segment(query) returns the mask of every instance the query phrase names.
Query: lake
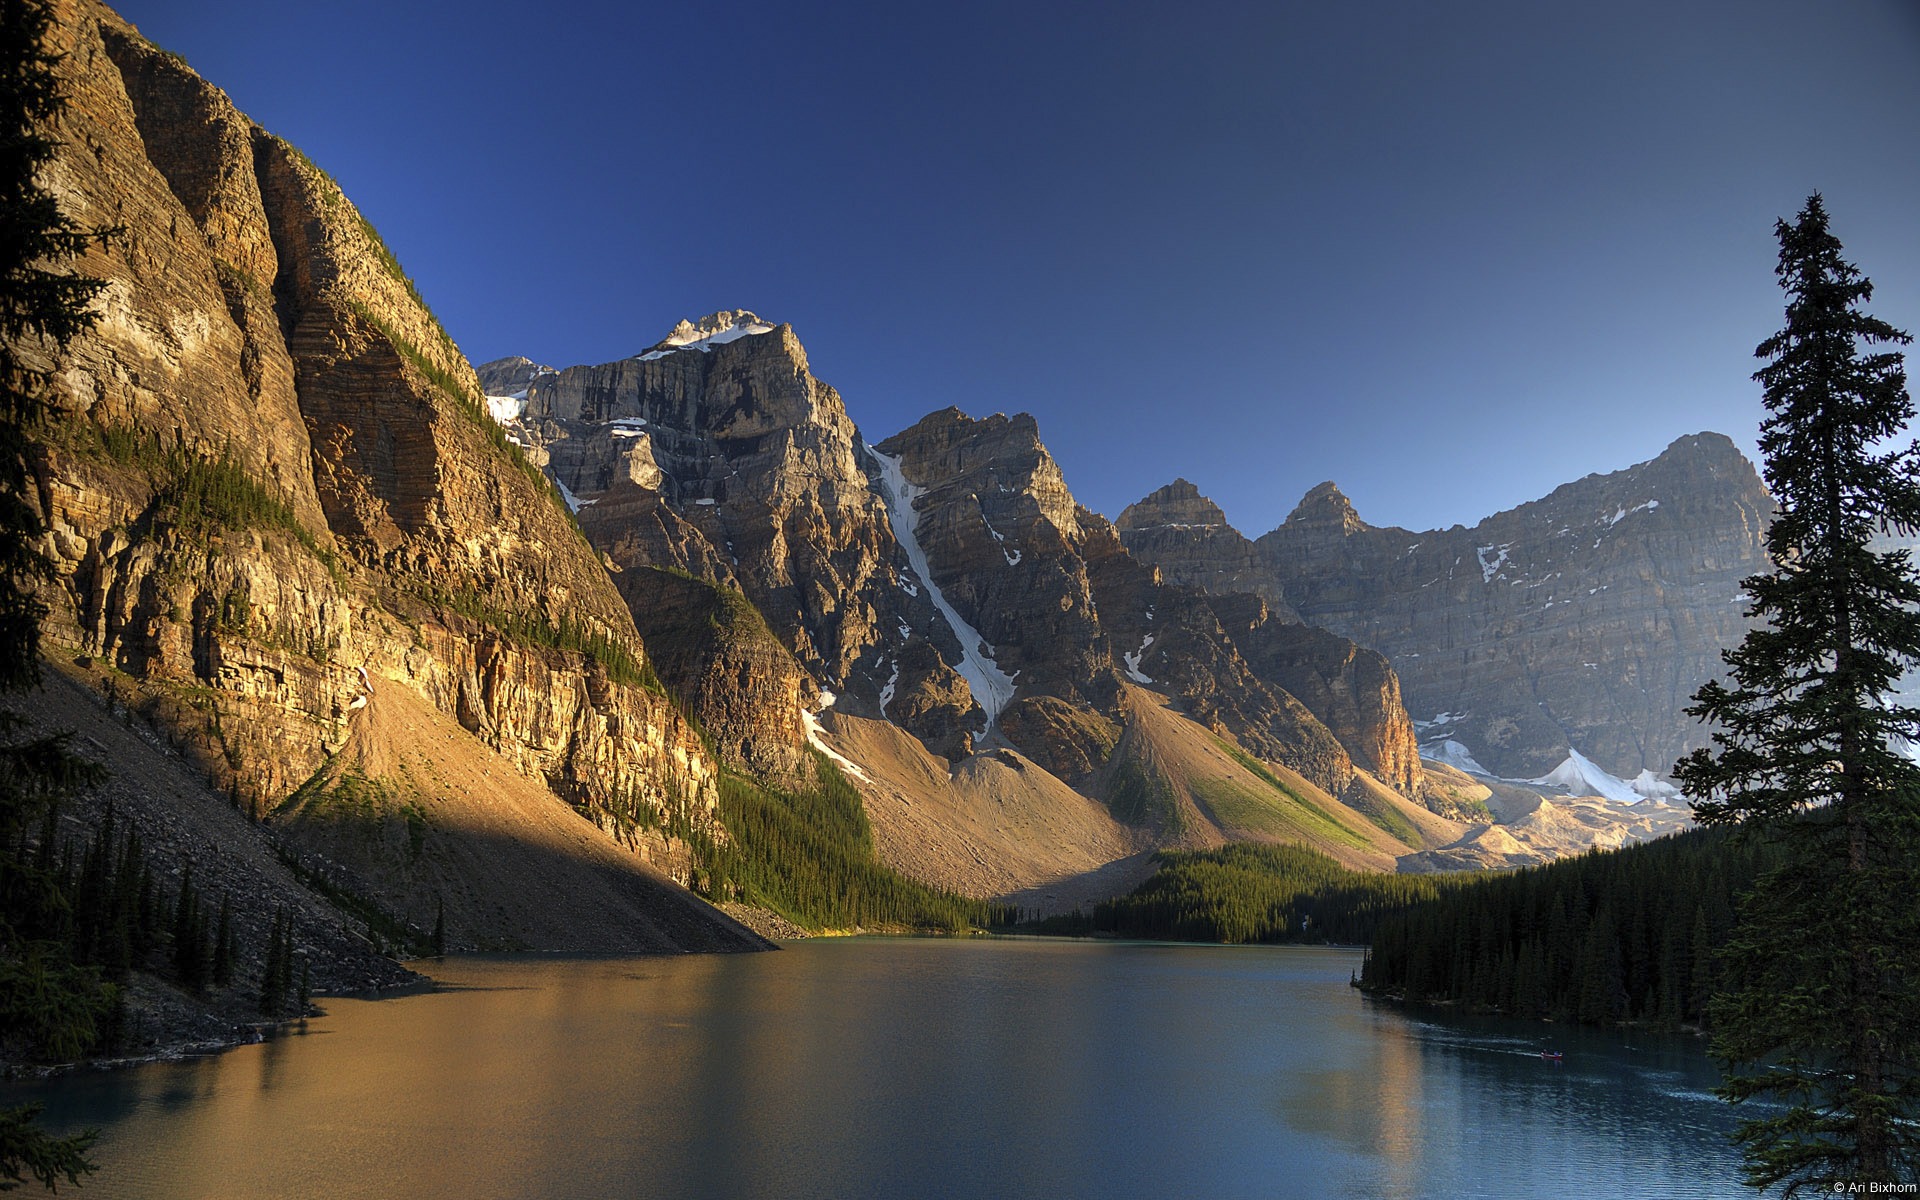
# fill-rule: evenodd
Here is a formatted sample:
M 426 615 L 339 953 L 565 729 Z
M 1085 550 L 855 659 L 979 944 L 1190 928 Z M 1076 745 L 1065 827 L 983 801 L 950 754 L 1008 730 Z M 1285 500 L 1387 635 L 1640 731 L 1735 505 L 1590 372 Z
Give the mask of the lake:
M 56 1127 L 101 1126 L 100 1171 L 77 1194 L 162 1200 L 216 1197 L 1391 1197 L 1740 1196 L 1737 1159 L 1723 1140 L 1733 1118 L 1709 1092 L 1718 1078 L 1699 1040 L 1445 1016 L 1368 1001 L 1347 985 L 1358 951 L 1005 939 L 820 939 L 768 954 L 650 959 L 467 957 L 420 964 L 444 986 L 431 994 L 376 1001 L 329 998 L 305 1031 L 211 1057 L 0 1089 L 0 1103 L 42 1098 Z M 1543 1046 L 1565 1052 L 1559 1065 L 1540 1058 Z

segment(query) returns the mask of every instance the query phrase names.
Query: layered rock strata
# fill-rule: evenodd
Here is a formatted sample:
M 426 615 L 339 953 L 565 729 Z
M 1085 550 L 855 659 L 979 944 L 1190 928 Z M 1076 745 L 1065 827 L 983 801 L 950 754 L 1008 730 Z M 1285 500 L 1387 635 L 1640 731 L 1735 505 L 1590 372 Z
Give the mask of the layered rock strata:
M 93 0 L 55 4 L 62 77 L 70 102 L 44 182 L 77 223 L 121 230 L 74 265 L 104 283 L 98 324 L 49 366 L 58 418 L 34 465 L 59 575 L 48 637 L 113 667 L 216 785 L 244 809 L 266 813 L 322 773 L 360 738 L 369 712 L 399 688 L 448 719 L 508 769 L 623 834 L 637 852 L 684 878 L 687 849 L 657 831 L 676 819 L 714 830 L 715 768 L 694 731 L 649 681 L 644 648 L 621 597 L 555 497 L 489 418 L 476 376 L 352 202 L 299 152 L 251 122 L 220 92 Z
M 616 571 L 672 570 L 745 596 L 807 678 L 860 713 L 891 716 L 948 754 L 969 753 L 978 713 L 967 685 L 945 665 L 962 657 L 959 642 L 918 585 L 892 531 L 886 504 L 869 479 L 856 431 L 836 391 L 812 377 L 804 350 L 790 328 L 731 311 L 706 319 L 704 330 L 687 323 L 649 351 L 617 362 L 568 368 L 533 380 L 512 431 L 534 445 L 534 454 L 577 506 L 578 522 Z M 761 762 L 800 770 L 805 744 L 796 710 L 758 715 L 689 677 L 686 695 L 698 718 L 721 740 L 739 747 L 758 737 Z M 692 631 L 623 584 L 647 636 L 678 643 Z
M 1168 580 L 1196 587 L 1213 595 L 1253 594 L 1265 601 L 1270 615 L 1282 620 L 1298 621 L 1271 572 L 1267 571 L 1254 543 L 1229 524 L 1223 511 L 1192 483 L 1181 477 L 1124 509 L 1114 523 L 1126 547 L 1137 557 L 1160 568 Z
M 1124 682 L 1157 688 L 1177 698 L 1188 717 L 1227 734 L 1260 758 L 1286 764 L 1336 796 L 1352 783 L 1355 761 L 1417 794 L 1416 773 L 1380 748 L 1412 736 L 1390 671 L 1378 656 L 1351 646 L 1353 657 L 1320 663 L 1338 682 L 1315 676 L 1309 692 L 1351 710 L 1328 711 L 1354 735 L 1344 740 L 1301 695 L 1255 668 L 1236 641 L 1272 625 L 1265 637 L 1284 639 L 1278 622 L 1236 610 L 1239 633 L 1229 631 L 1211 600 L 1197 588 L 1170 585 L 1126 551 L 1113 524 L 1074 503 L 1030 416 L 974 418 L 950 408 L 875 447 L 916 487 L 920 529 L 934 547 L 931 581 L 993 649 L 996 665 L 1019 684 L 1004 727 L 1009 737 L 1040 736 L 1045 740 L 1021 749 L 1060 770 L 1095 761 L 1083 739 L 1105 740 L 1098 726 L 1062 721 L 1060 703 L 1114 720 L 1121 712 L 1117 689 Z M 1361 734 L 1352 692 L 1376 685 L 1383 689 L 1366 704 L 1387 726 Z M 1365 681 L 1350 673 L 1348 663 L 1367 659 L 1376 669 Z M 1304 654 L 1294 665 L 1297 684 L 1313 676 Z

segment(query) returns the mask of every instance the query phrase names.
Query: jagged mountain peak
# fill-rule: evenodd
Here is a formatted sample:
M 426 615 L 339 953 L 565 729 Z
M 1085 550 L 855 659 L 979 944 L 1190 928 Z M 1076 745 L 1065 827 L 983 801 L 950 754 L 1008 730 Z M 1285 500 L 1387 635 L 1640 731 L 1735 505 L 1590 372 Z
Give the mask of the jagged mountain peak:
M 1345 535 L 1370 528 L 1358 515 L 1351 502 L 1332 480 L 1321 483 L 1310 489 L 1286 520 L 1285 524 L 1303 527 L 1334 528 Z
M 749 309 L 716 311 L 693 322 L 682 318 L 666 337 L 637 358 L 647 362 L 677 350 L 690 349 L 708 350 L 713 346 L 726 344 L 743 337 L 773 332 L 778 326 L 763 320 Z
M 989 507 L 998 507 L 992 497 L 1020 494 L 1031 498 L 1045 518 L 1065 537 L 1077 537 L 1080 531 L 1079 508 L 1068 489 L 1058 465 L 1040 438 L 1036 419 L 1029 413 L 1003 414 L 974 418 L 954 406 L 931 414 L 874 447 L 886 456 L 906 456 L 910 478 L 921 464 L 941 460 L 936 476 L 977 496 Z
M 1626 518 L 1657 514 L 1663 520 L 1686 522 L 1675 513 L 1690 512 L 1702 500 L 1711 506 L 1731 501 L 1757 511 L 1770 509 L 1771 500 L 1757 471 L 1731 439 L 1720 433 L 1704 432 L 1675 439 L 1658 456 L 1613 472 L 1592 474 L 1561 486 L 1547 496 L 1484 519 L 1474 527 L 1476 533 L 1546 518 L 1568 528 L 1590 528 L 1605 538 Z
M 997 446 L 1017 446 L 1043 455 L 1047 453 L 1041 442 L 1036 419 L 1029 413 L 994 413 L 977 419 L 955 405 L 928 414 L 896 437 L 936 442 L 944 447 L 975 439 L 989 439 Z
M 1173 482 L 1160 488 L 1123 510 L 1116 523 L 1118 530 L 1125 532 L 1168 526 L 1204 528 L 1227 527 L 1225 513 L 1210 499 L 1200 493 L 1197 486 L 1184 478 L 1176 478 Z
M 1696 458 L 1746 463 L 1745 457 L 1731 438 L 1724 434 L 1709 430 L 1679 437 L 1670 443 L 1656 460 L 1672 458 Z
M 512 371 L 530 368 L 543 371 L 551 370 L 552 368 L 543 366 L 524 356 L 514 355 L 491 360 L 477 367 L 476 371 Z
M 1764 565 L 1763 536 L 1773 505 L 1757 473 L 1730 438 L 1702 431 L 1675 439 L 1657 456 L 1617 471 L 1590 475 L 1466 527 L 1421 531 L 1366 525 L 1334 482 L 1313 487 L 1282 525 L 1248 546 L 1218 530 L 1163 526 L 1126 533 L 1128 549 L 1175 581 L 1221 592 L 1252 591 L 1285 599 L 1302 618 L 1390 655 L 1415 716 L 1428 716 L 1429 747 L 1457 740 L 1496 773 L 1517 778 L 1540 777 L 1577 750 L 1621 778 L 1668 771 L 1676 758 L 1699 743 L 1701 728 L 1681 713 L 1688 695 L 1720 669 L 1719 650 L 1745 632 L 1743 577 Z
M 475 368 L 484 394 L 490 398 L 507 398 L 524 400 L 526 391 L 536 378 L 557 373 L 552 367 L 537 363 L 523 356 L 509 356 L 489 361 Z M 496 419 L 502 419 L 496 410 Z

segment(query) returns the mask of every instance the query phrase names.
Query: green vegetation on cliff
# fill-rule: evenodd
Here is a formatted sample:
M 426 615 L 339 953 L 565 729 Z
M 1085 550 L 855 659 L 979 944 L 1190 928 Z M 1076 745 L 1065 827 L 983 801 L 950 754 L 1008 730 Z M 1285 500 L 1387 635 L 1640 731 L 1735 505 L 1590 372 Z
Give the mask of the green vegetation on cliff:
M 179 445 L 166 446 L 158 433 L 125 426 L 101 426 L 82 419 L 69 422 L 56 434 L 70 452 L 144 473 L 155 490 L 154 518 L 196 542 L 204 542 L 210 535 L 252 529 L 287 533 L 330 570 L 337 570 L 337 559 L 299 519 L 286 499 L 252 476 L 228 447 L 213 455 L 199 454 Z
M 491 416 L 483 396 L 467 387 L 462 377 L 447 369 L 403 335 L 398 328 L 358 301 L 348 301 L 354 312 L 385 339 L 400 357 L 455 403 L 455 409 L 469 418 L 484 439 L 516 469 L 538 484 L 541 491 L 567 515 L 568 522 L 579 533 L 571 512 L 552 480 L 526 456 L 524 451 Z M 448 340 L 445 353 L 458 362 L 459 353 Z
M 1215 737 L 1217 746 L 1239 765 L 1269 787 L 1275 795 L 1260 795 L 1238 787 L 1225 792 L 1231 807 L 1221 813 L 1220 804 L 1210 795 L 1205 797 L 1220 815 L 1244 827 L 1287 838 L 1305 837 L 1365 849 L 1369 846 L 1365 839 L 1344 825 L 1331 813 L 1297 788 L 1289 786 L 1264 764 L 1227 739 Z
M 1108 806 L 1115 818 L 1130 825 L 1156 827 L 1171 836 L 1182 832 L 1186 823 L 1170 784 L 1150 765 L 1127 757 L 1113 765 L 1108 791 Z
M 417 586 L 411 591 L 430 603 L 494 629 L 523 645 L 581 653 L 599 664 L 612 682 L 660 693 L 665 692 L 650 664 L 609 635 L 563 613 L 556 621 L 536 610 L 502 608 L 470 590 L 453 592 Z

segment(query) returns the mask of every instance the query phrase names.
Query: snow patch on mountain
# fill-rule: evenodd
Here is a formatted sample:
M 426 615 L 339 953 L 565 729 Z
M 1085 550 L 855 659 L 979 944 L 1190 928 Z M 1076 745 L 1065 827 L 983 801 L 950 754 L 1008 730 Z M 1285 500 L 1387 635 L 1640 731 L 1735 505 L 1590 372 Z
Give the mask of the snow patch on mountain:
M 1627 782 L 1607 772 L 1575 749 L 1569 746 L 1569 757 L 1545 777 L 1523 781 L 1532 785 L 1556 787 L 1577 795 L 1598 795 L 1609 800 L 1631 804 L 1650 797 Z M 1651 782 L 1650 771 L 1641 774 Z
M 1628 785 L 1643 798 L 1663 803 L 1680 804 L 1685 803 L 1684 796 L 1680 789 L 1673 784 L 1656 776 L 1650 769 L 1643 769 Z
M 1495 575 L 1506 562 L 1512 543 L 1495 546 L 1491 545 L 1477 548 L 1476 555 L 1483 574 L 1483 582 L 1491 582 Z
M 889 457 L 870 447 L 866 448 L 881 468 L 881 489 L 895 537 L 906 554 L 912 572 L 927 589 L 928 596 L 960 640 L 963 660 L 954 669 L 965 679 L 988 719 L 980 734 L 984 737 L 1015 694 L 1015 679 L 1000 669 L 994 659 L 993 650 L 979 633 L 958 614 L 932 579 L 928 558 L 917 537 L 918 516 L 913 503 L 924 490 L 906 481 L 898 457 Z
M 1444 739 L 1436 744 L 1421 747 L 1423 757 L 1472 774 L 1486 776 L 1491 774 L 1474 759 L 1468 748 L 1457 740 Z
M 1146 652 L 1155 640 L 1154 635 L 1148 634 L 1144 638 L 1140 648 L 1133 652 L 1123 652 L 1126 674 L 1134 681 L 1145 684 L 1151 684 L 1155 681 L 1140 671 L 1140 663 Z
M 1018 565 L 1023 557 L 1023 552 L 1016 549 L 1010 549 L 1005 546 L 1005 538 L 986 518 L 982 511 L 982 521 L 990 534 L 1000 546 L 1001 550 L 1006 561 L 1009 566 Z
M 816 715 L 802 705 L 800 712 L 801 718 L 809 745 L 823 753 L 843 768 L 849 774 L 865 782 L 872 782 L 871 776 L 861 767 L 840 753 L 825 741 L 823 728 Z
M 583 507 L 595 503 L 595 500 L 587 500 L 583 501 L 576 495 L 562 482 L 555 478 L 548 476 L 560 493 L 570 512 L 577 514 Z
M 1526 786 L 1552 788 L 1574 796 L 1596 796 L 1626 805 L 1649 801 L 1659 804 L 1682 805 L 1686 803 L 1683 793 L 1673 784 L 1644 769 L 1630 782 L 1608 772 L 1569 746 L 1569 757 L 1547 775 L 1531 779 L 1514 779 L 1494 775 L 1475 760 L 1467 747 L 1454 739 L 1442 739 L 1422 746 L 1421 751 L 1423 757 L 1490 780 Z M 1455 714 L 1443 713 L 1429 721 L 1414 720 L 1415 729 L 1421 732 L 1444 725 L 1455 718 Z
M 742 311 L 737 313 L 715 314 L 696 324 L 684 320 L 652 350 L 636 356 L 640 362 L 654 361 L 683 350 L 696 350 L 705 354 L 716 346 L 727 344 L 745 337 L 771 332 L 777 327 L 761 320 L 751 312 Z
M 1616 511 L 1607 522 L 1610 529 L 1628 516 L 1641 511 L 1651 511 L 1658 508 L 1660 502 L 1656 500 L 1651 500 L 1632 508 L 1618 507 Z

